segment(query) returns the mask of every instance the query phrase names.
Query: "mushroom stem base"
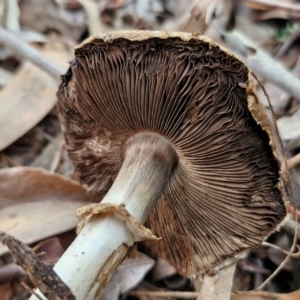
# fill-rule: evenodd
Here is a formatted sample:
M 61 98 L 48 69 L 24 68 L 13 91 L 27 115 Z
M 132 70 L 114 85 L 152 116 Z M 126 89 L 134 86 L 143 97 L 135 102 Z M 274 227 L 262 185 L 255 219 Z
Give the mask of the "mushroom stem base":
M 86 223 L 75 240 L 53 268 L 61 278 L 70 288 L 78 300 L 90 300 L 97 299 L 116 270 L 118 265 L 125 258 L 128 248 L 134 245 L 137 240 L 133 232 L 125 222 L 113 214 L 94 214 Z M 153 133 L 139 133 L 127 140 L 123 164 L 111 188 L 100 205 L 106 205 L 121 206 L 138 222 L 142 224 L 146 221 L 150 212 L 162 194 L 171 173 L 177 162 L 177 155 L 171 144 L 165 138 Z M 38 299 L 33 296 L 29 299 Z

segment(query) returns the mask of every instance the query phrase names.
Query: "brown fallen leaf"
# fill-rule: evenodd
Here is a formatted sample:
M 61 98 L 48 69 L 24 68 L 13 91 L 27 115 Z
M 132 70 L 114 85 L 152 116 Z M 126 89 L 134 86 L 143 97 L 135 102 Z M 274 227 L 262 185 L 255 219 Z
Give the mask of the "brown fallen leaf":
M 298 290 L 293 292 L 282 296 L 277 299 L 278 300 L 299 300 L 300 298 L 300 289 Z
M 4 169 L 0 169 L 0 229 L 8 232 L 25 243 L 30 244 L 75 228 L 78 222 L 76 215 L 76 209 L 86 204 L 89 199 L 82 187 L 78 183 L 68 179 L 62 175 L 54 174 L 39 168 L 19 167 Z M 7 251 L 6 247 L 0 246 L 0 255 Z
M 10 263 L 5 265 L 0 266 L 0 284 L 6 283 L 24 276 L 26 275 L 26 274 L 22 268 L 16 264 L 14 263 Z M 1 288 L 0 290 L 1 292 Z
M 124 294 L 138 285 L 142 280 L 148 271 L 154 266 L 155 262 L 154 260 L 139 251 L 135 259 L 126 258 L 123 262 L 118 268 L 111 281 L 101 296 L 100 300 L 118 300 L 120 294 Z
M 43 241 L 39 243 L 34 247 L 33 246 L 33 250 L 37 255 L 39 259 L 40 260 L 50 265 L 54 265 L 62 255 L 64 251 L 64 249 L 61 244 L 59 238 L 55 237 L 54 237 Z
M 4 149 L 23 135 L 45 117 L 54 106 L 56 102 L 56 94 L 59 78 L 55 79 L 41 69 L 29 62 L 26 62 L 17 73 L 3 89 L 0 93 L 0 150 Z M 60 49 L 54 48 L 43 52 L 44 56 L 54 63 L 66 69 L 68 68 L 68 61 L 71 53 Z
M 15 238 L 5 233 L 0 231 L 0 242 L 8 247 L 13 256 L 17 262 L 23 269 L 27 274 L 35 286 L 50 300 L 76 300 L 75 296 L 74 296 L 69 288 L 58 276 L 53 269 L 53 268 L 40 261 L 34 251 L 26 245 Z

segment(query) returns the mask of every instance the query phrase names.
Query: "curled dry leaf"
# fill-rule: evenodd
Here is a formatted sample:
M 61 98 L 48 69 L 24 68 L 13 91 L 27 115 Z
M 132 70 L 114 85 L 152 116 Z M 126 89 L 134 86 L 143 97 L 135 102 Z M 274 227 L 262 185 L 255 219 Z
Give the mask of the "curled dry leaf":
M 119 299 L 119 295 L 126 293 L 130 290 L 137 286 L 140 282 L 145 276 L 148 271 L 154 266 L 155 262 L 154 260 L 139 251 L 135 259 L 126 258 L 123 262 L 118 268 L 116 273 L 114 274 L 110 283 L 105 290 L 101 296 L 100 300 L 115 300 Z
M 35 286 L 50 300 L 74 300 L 76 299 L 67 285 L 62 281 L 51 267 L 47 265 L 40 261 L 34 251 L 26 245 L 15 238 L 5 233 L 0 231 L 0 242 L 8 247 L 13 256 L 16 260 L 18 264 L 22 267 L 29 277 Z
M 50 173 L 42 169 L 23 167 L 17 167 L 13 168 L 5 169 L 0 170 L 0 230 L 7 231 L 25 243 L 30 244 L 69 230 L 75 228 L 78 222 L 76 215 L 76 210 L 87 203 L 88 198 L 79 184 L 60 175 Z M 0 255 L 8 250 L 4 247 L 0 246 Z

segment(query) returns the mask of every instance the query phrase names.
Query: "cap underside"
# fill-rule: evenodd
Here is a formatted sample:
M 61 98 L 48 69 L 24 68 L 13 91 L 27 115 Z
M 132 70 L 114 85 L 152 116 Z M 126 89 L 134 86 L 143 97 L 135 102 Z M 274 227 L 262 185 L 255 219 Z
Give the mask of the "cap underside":
M 106 42 L 99 38 L 94 38 L 76 49 L 75 58 L 59 89 L 58 95 L 59 101 L 58 106 L 70 156 L 87 190 L 102 196 L 108 191 L 122 164 L 122 148 L 125 141 L 134 134 L 145 131 L 158 133 L 170 141 L 178 153 L 179 161 L 163 194 L 150 215 L 148 224 L 154 234 L 163 238 L 154 247 L 184 275 L 205 274 L 223 264 L 225 260 L 260 244 L 267 235 L 274 230 L 287 213 L 278 185 L 280 178 L 280 166 L 270 145 L 270 138 L 253 117 L 248 107 L 247 90 L 249 83 L 249 69 L 239 60 L 205 39 L 191 37 L 187 40 L 174 36 L 162 39 L 155 37 L 132 41 L 119 37 Z

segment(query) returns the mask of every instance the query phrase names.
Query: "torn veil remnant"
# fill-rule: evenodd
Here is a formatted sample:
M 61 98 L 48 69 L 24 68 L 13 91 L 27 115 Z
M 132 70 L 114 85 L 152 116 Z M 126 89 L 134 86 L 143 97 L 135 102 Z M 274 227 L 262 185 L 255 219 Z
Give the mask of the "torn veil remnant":
M 143 224 L 146 220 L 153 233 L 162 239 L 155 244 L 156 251 L 174 265 L 180 273 L 188 276 L 208 274 L 234 262 L 250 249 L 259 245 L 278 226 L 285 216 L 283 170 L 276 148 L 270 124 L 254 89 L 252 73 L 239 59 L 207 38 L 186 33 L 133 31 L 122 31 L 94 36 L 75 49 L 75 58 L 68 72 L 64 77 L 58 93 L 58 107 L 69 153 L 82 182 L 88 191 L 104 198 L 103 203 L 124 204 L 129 213 Z M 140 183 L 150 181 L 152 186 L 147 189 L 152 192 L 151 204 L 145 204 L 145 212 L 137 212 L 135 204 L 123 202 L 129 197 L 133 197 L 136 204 L 146 200 Z M 116 196 L 114 191 L 120 191 L 129 184 L 126 197 Z M 145 161 L 144 169 L 131 168 L 136 159 L 140 165 Z M 133 182 L 140 180 L 138 185 L 126 181 L 128 176 L 134 176 Z M 152 169 L 160 170 L 153 174 Z

